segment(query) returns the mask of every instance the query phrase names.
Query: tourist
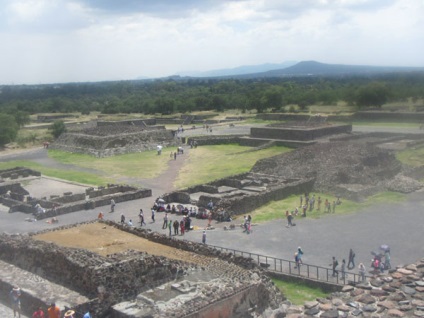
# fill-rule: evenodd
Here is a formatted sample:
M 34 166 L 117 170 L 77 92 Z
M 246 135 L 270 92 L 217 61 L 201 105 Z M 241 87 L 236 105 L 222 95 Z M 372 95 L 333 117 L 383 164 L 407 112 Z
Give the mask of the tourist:
M 176 160 L 177 156 L 177 152 L 175 152 L 173 156 L 174 156 L 174 160 Z
M 174 230 L 174 235 L 178 235 L 179 233 L 179 223 L 176 219 L 173 224 Z
M 307 206 L 309 206 L 305 203 L 303 207 L 303 212 L 302 217 L 306 217 Z
M 353 250 L 354 249 L 350 249 L 349 253 L 348 262 L 347 268 L 349 269 L 353 269 L 355 266 L 354 257 L 355 259 L 355 254 Z
M 142 209 L 141 208 L 139 214 L 140 224 L 141 228 L 143 224 L 146 225 L 145 221 L 144 220 L 144 213 Z
M 300 205 L 298 206 L 302 207 L 303 205 L 302 206 L 303 201 L 303 197 L 301 194 L 300 199 Z
M 92 316 L 93 310 L 91 309 L 90 308 L 86 314 L 84 314 L 83 318 L 92 318 Z
M 15 285 L 8 295 L 10 295 L 10 299 L 11 301 L 14 314 L 14 317 L 16 317 L 16 313 L 18 313 L 18 317 L 20 318 L 21 316 L 21 305 L 20 301 L 21 293 L 21 289 L 17 286 Z
M 180 222 L 180 233 L 183 237 L 185 228 L 185 223 L 184 216 L 183 218 Z
M 298 255 L 298 260 L 299 264 L 303 264 L 302 258 L 303 254 L 304 254 L 302 249 L 300 248 L 302 247 L 298 247 L 297 253 Z
M 338 272 L 337 268 L 338 266 L 338 262 L 334 256 L 332 258 L 332 263 L 330 264 L 332 267 L 332 275 L 333 277 L 338 276 Z
M 98 220 L 103 220 L 104 216 L 105 215 L 101 212 L 99 212 L 98 216 Z
M 208 209 L 211 210 L 213 209 L 213 204 L 212 200 L 210 200 L 207 205 Z
M 328 199 L 325 199 L 324 206 L 324 212 L 328 212 L 328 209 L 329 203 Z
M 124 214 L 121 214 L 121 224 L 124 225 L 125 223 L 125 218 Z
M 185 220 L 185 232 L 189 232 L 187 231 L 191 230 L 191 219 L 190 217 L 186 217 Z
M 358 271 L 360 276 L 360 281 L 361 283 L 365 283 L 365 274 L 366 270 L 364 264 L 362 263 L 360 263 L 358 267 Z
M 294 254 L 295 260 L 295 267 L 293 268 L 300 268 L 301 263 L 300 262 L 299 254 L 297 252 Z
M 387 249 L 385 252 L 385 256 L 384 254 L 385 259 L 384 266 L 386 270 L 391 269 L 391 264 L 390 262 L 391 258 L 390 254 L 390 250 Z
M 346 264 L 345 259 L 342 260 L 341 271 L 341 279 L 343 279 L 344 280 L 346 276 L 345 270 L 346 266 Z
M 204 229 L 202 236 L 202 243 L 205 244 L 206 244 L 206 232 Z
M 173 223 L 172 220 L 169 220 L 168 226 L 169 230 L 169 235 L 171 238 L 172 232 L 172 227 Z
M 287 218 L 287 227 L 289 227 L 293 226 L 292 220 L 293 218 L 292 214 L 288 211 L 286 212 Z
M 134 226 L 132 221 L 131 218 L 128 222 L 128 226 L 133 227 Z
M 32 318 L 45 318 L 45 315 L 43 309 L 42 311 L 42 307 L 40 307 L 33 313 Z
M 163 224 L 162 229 L 166 229 L 168 224 L 168 213 L 165 213 L 165 215 L 163 221 L 164 221 Z
M 312 211 L 314 208 L 315 199 L 315 195 L 314 195 L 310 198 L 309 203 L 309 211 Z
M 61 318 L 61 312 L 59 307 L 53 302 L 52 302 L 50 307 L 48 309 L 48 317 L 51 318 Z
M 151 211 L 151 215 L 152 223 L 155 223 L 155 209 L 152 208 Z
M 333 213 L 335 213 L 336 205 L 336 201 L 333 201 L 332 210 Z
M 340 197 L 337 197 L 336 205 L 341 205 L 342 201 L 341 203 Z
M 114 199 L 111 199 L 111 203 L 110 201 L 111 207 L 111 212 L 114 212 L 115 206 L 116 204 Z
M 317 202 L 318 206 L 317 207 L 317 211 L 320 211 L 322 201 L 320 196 L 319 195 Z

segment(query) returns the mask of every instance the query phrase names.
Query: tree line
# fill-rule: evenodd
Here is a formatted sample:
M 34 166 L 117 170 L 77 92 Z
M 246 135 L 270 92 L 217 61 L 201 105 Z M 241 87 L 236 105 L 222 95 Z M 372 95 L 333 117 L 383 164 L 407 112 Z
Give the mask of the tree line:
M 167 114 L 178 112 L 185 113 L 204 110 L 223 111 L 230 109 L 238 109 L 242 112 L 253 110 L 258 112 L 287 110 L 287 105 L 295 105 L 303 111 L 310 105 L 334 105 L 341 100 L 358 107 L 380 107 L 387 102 L 404 101 L 409 98 L 416 99 L 424 99 L 424 73 L 420 72 L 410 73 L 397 73 L 368 77 L 363 76 L 325 77 L 313 77 L 238 79 L 211 79 L 171 78 L 158 80 L 120 81 L 111 82 L 0 86 L 0 131 L 6 126 L 11 126 L 13 131 L 29 122 L 29 115 L 39 113 L 69 113 L 79 112 L 86 114 L 96 111 L 106 114 L 122 113 Z M 16 133 L 4 133 L 0 132 L 0 144 L 6 140 L 12 140 Z

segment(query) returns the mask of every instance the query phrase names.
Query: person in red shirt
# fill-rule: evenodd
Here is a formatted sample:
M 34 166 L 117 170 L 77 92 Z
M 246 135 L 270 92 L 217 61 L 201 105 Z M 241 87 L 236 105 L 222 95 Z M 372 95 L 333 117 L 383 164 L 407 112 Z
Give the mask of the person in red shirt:
M 48 309 L 48 318 L 61 318 L 61 312 L 58 306 L 53 302 L 52 302 L 50 307 Z
M 44 311 L 43 312 L 42 307 L 40 307 L 33 313 L 32 318 L 45 318 Z

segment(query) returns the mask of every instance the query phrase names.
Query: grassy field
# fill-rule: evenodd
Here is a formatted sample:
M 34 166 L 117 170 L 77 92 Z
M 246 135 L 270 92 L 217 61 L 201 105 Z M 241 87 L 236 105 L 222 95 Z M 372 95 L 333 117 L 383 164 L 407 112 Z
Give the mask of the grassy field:
M 185 163 L 180 171 L 175 184 L 179 188 L 183 188 L 212 181 L 218 179 L 237 174 L 248 172 L 256 162 L 257 160 L 290 151 L 291 149 L 284 147 L 274 147 L 252 152 L 243 152 L 252 149 L 251 147 L 245 147 L 237 145 L 217 145 L 215 146 L 202 146 L 190 151 Z
M 295 207 L 299 207 L 300 202 L 299 196 L 291 196 L 283 200 L 273 201 L 252 212 L 251 215 L 255 223 L 267 222 L 278 219 L 285 219 L 285 211 L 294 211 Z M 351 213 L 359 210 L 376 203 L 392 203 L 399 202 L 405 199 L 405 195 L 393 192 L 383 192 L 370 197 L 365 201 L 360 203 L 348 200 L 342 200 L 342 204 L 336 206 L 335 214 L 340 214 Z M 321 211 L 315 210 L 311 212 L 307 211 L 307 218 L 319 218 L 329 214 L 324 211 L 324 202 L 326 198 L 331 202 L 337 199 L 334 196 L 321 193 L 314 193 L 317 201 L 319 195 L 322 199 Z M 299 208 L 299 215 L 296 222 L 302 219 L 301 215 L 301 209 Z M 315 207 L 317 207 L 317 202 L 315 202 Z
M 47 176 L 66 180 L 79 183 L 96 186 L 105 185 L 108 183 L 113 183 L 112 179 L 94 174 L 69 170 L 52 169 L 36 163 L 29 161 L 11 161 L 9 162 L 0 162 L 0 170 L 13 168 L 18 166 L 30 168 L 40 172 L 44 175 Z
M 288 282 L 276 279 L 271 279 L 274 283 L 281 291 L 285 295 L 287 299 L 295 305 L 303 305 L 305 301 L 311 301 L 317 298 L 324 298 L 329 295 L 321 289 L 317 288 L 312 288 L 304 284 L 297 282 L 296 283 L 292 282 Z
M 416 167 L 424 165 L 424 147 L 419 147 L 421 148 L 412 148 L 396 153 L 396 158 L 403 163 L 411 166 Z
M 156 177 L 166 170 L 167 164 L 170 159 L 168 155 L 171 150 L 163 149 L 163 155 L 158 156 L 156 151 L 147 151 L 139 153 L 126 154 L 122 155 L 104 158 L 97 158 L 92 156 L 81 154 L 74 154 L 56 150 L 49 150 L 49 157 L 61 163 L 74 165 L 87 168 L 98 170 L 108 175 L 108 177 L 113 179 L 122 176 L 138 178 L 152 178 Z

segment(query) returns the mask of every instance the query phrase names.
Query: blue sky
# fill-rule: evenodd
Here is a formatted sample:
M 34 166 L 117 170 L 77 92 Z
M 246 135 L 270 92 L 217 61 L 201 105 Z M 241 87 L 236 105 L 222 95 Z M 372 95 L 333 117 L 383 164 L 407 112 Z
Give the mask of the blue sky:
M 404 66 L 424 66 L 424 0 L 171 0 L 0 0 L 0 84 L 27 84 L 134 79 L 141 76 L 152 77 L 167 76 L 185 71 L 203 71 L 249 65 L 290 61 L 314 60 L 329 63 Z

